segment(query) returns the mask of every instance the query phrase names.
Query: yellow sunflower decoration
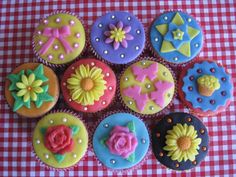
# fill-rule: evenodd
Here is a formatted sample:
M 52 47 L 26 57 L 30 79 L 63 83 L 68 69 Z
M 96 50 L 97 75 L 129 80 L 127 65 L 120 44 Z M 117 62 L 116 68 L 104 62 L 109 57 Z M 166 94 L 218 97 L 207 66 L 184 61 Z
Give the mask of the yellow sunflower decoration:
M 167 156 L 171 157 L 172 160 L 177 160 L 178 162 L 190 160 L 190 161 L 194 161 L 196 156 L 199 152 L 198 153 L 200 142 L 201 144 L 201 139 L 197 137 L 197 132 L 192 125 L 189 126 L 186 124 L 183 125 L 178 123 L 174 126 L 172 130 L 168 130 L 166 137 L 165 135 L 166 140 L 166 142 L 165 140 L 166 145 L 163 149 L 167 151 L 169 151 L 168 152 Z
M 70 94 L 73 100 L 83 105 L 84 106 L 89 105 L 93 105 L 95 101 L 98 101 L 101 96 L 104 95 L 104 92 L 106 88 L 106 81 L 104 80 L 104 76 L 102 73 L 102 69 L 95 66 L 91 68 L 90 67 L 89 65 L 83 65 L 83 64 L 76 68 L 74 73 L 70 75 L 72 76 L 71 77 L 67 79 L 67 87 L 70 91 Z

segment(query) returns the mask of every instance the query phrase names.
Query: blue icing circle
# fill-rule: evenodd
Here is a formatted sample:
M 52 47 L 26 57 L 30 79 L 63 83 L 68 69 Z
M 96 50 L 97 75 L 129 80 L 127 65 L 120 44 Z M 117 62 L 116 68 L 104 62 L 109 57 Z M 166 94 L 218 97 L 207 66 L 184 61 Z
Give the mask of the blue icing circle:
M 93 48 L 100 57 L 112 63 L 119 64 L 125 64 L 132 61 L 138 57 L 141 53 L 144 47 L 145 43 L 145 33 L 144 28 L 140 21 L 133 15 L 132 14 L 127 12 L 115 11 L 116 12 L 112 12 L 105 14 L 106 15 L 100 17 L 96 20 L 92 26 L 90 36 L 90 40 Z M 127 33 L 133 36 L 133 40 L 127 40 L 128 48 L 124 48 L 121 44 L 117 50 L 116 49 L 115 51 L 113 47 L 113 42 L 111 43 L 105 43 L 106 38 L 108 37 L 104 35 L 105 30 L 106 31 L 110 31 L 109 24 L 112 24 L 116 26 L 119 21 L 123 21 L 123 28 L 127 26 L 131 26 L 131 31 Z
M 148 151 L 150 142 L 148 130 L 143 122 L 135 116 L 127 113 L 118 113 L 111 115 L 106 118 L 102 121 L 100 123 L 96 129 L 96 130 L 93 137 L 93 148 L 96 155 L 99 160 L 100 161 L 107 167 L 113 169 L 121 170 L 122 169 L 126 169 L 134 166 L 140 162 L 144 157 Z M 138 141 L 138 144 L 135 150 L 135 158 L 134 162 L 131 162 L 125 159 L 118 155 L 113 154 L 109 151 L 108 147 L 100 142 L 102 138 L 109 136 L 110 133 L 114 126 L 127 126 L 128 122 L 131 122 L 129 121 L 133 121 L 135 125 L 136 132 L 136 136 Z M 115 160 L 115 163 L 111 163 L 111 160 Z M 103 125 L 108 124 L 108 127 L 107 127 Z M 145 143 L 142 142 L 143 138 L 145 141 Z
M 203 44 L 203 33 L 201 27 L 193 17 L 187 14 L 182 12 L 169 12 L 163 14 L 156 19 L 153 23 L 150 29 L 150 33 L 149 35 L 152 47 L 158 54 L 161 57 L 165 60 L 169 62 L 178 64 L 187 62 L 191 60 L 195 57 L 197 56 L 201 49 Z M 185 29 L 188 26 L 193 28 L 197 30 L 199 30 L 199 32 L 194 38 L 190 39 L 189 38 L 190 44 L 191 55 L 187 56 L 183 54 L 176 50 L 164 53 L 165 52 L 161 52 L 161 48 L 164 38 L 170 42 L 174 42 L 171 44 L 176 47 L 175 48 L 179 49 L 180 45 L 179 46 L 178 42 L 183 43 L 181 40 L 177 40 L 173 41 L 170 40 L 171 35 L 169 30 L 166 34 L 166 38 L 164 34 L 164 36 L 157 30 L 156 26 L 159 25 L 165 24 L 170 25 L 170 27 L 166 27 L 171 30 L 174 26 L 172 20 L 175 16 L 178 13 L 180 15 L 184 22 L 184 24 L 180 25 L 179 24 L 179 28 L 188 31 Z M 182 39 L 187 40 L 188 36 L 187 37 L 187 32 L 186 35 L 184 34 Z M 176 56 L 179 59 L 175 60 Z M 187 20 L 191 19 L 191 21 L 190 22 Z M 184 27 L 183 26 L 186 26 L 184 29 Z
M 216 111 L 220 106 L 224 106 L 226 104 L 227 100 L 231 98 L 232 96 L 232 86 L 231 79 L 230 75 L 226 73 L 225 69 L 222 67 L 217 65 L 217 64 L 218 63 L 205 61 L 201 63 L 195 63 L 193 67 L 187 70 L 187 73 L 183 79 L 183 84 L 182 91 L 184 92 L 186 100 L 192 103 L 193 108 L 199 108 L 203 111 Z M 209 97 L 201 95 L 198 91 L 197 79 L 203 75 L 212 75 L 217 78 L 218 78 L 220 84 L 220 88 L 219 89 L 214 91 L 214 93 L 210 96 Z M 215 72 L 214 73 L 210 72 L 211 68 L 214 68 Z M 211 104 L 210 102 L 211 100 L 215 100 L 215 104 Z M 224 96 L 220 93 L 223 91 L 227 94 Z M 201 98 L 202 102 L 198 102 L 197 98 Z M 198 69 L 201 69 L 202 72 L 200 73 L 197 72 Z M 191 76 L 195 77 L 194 78 L 191 82 L 190 77 Z M 192 91 L 189 91 L 189 87 L 193 87 Z M 225 78 L 225 81 L 222 81 L 222 78 Z

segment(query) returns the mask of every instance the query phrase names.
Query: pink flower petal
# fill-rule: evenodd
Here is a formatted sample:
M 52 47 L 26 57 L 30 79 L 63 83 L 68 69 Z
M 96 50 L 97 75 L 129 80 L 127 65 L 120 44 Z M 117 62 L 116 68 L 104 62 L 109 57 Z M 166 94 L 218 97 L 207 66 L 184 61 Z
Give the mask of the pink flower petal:
M 126 40 L 124 38 L 121 43 L 121 45 L 125 48 L 129 47 L 128 46 L 128 44 Z
M 110 32 L 111 31 L 106 31 L 105 30 L 104 35 L 108 37 L 111 35 Z
M 114 49 L 117 50 L 119 48 L 120 44 L 119 42 L 114 42 L 113 45 Z
M 109 38 L 106 38 L 105 43 L 107 44 L 113 42 L 113 39 Z
M 117 28 L 123 28 L 123 22 L 121 21 L 120 20 L 117 24 Z
M 125 31 L 125 33 L 129 33 L 131 30 L 131 26 L 128 26 L 124 27 L 123 31 Z
M 134 38 L 132 35 L 128 34 L 126 34 L 125 37 L 126 40 L 133 40 Z
M 115 25 L 111 24 L 109 24 L 109 28 L 112 30 L 116 28 Z

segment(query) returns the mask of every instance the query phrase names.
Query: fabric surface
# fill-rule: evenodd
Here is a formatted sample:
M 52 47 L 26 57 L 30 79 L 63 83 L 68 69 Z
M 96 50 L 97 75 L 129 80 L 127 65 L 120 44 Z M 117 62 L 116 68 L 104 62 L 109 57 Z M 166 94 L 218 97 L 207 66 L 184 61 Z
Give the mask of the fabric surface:
M 85 33 L 89 32 L 89 28 L 95 20 L 106 12 L 116 10 L 129 11 L 138 17 L 146 27 L 151 25 L 151 21 L 158 15 L 167 10 L 182 10 L 194 16 L 200 23 L 204 32 L 204 46 L 199 57 L 212 59 L 221 62 L 228 70 L 231 74 L 233 78 L 235 87 L 236 73 L 236 4 L 234 0 L 218 1 L 152 1 L 148 2 L 142 1 L 125 1 L 115 2 L 95 1 L 91 2 L 67 1 L 52 1 L 42 2 L 38 0 L 30 1 L 0 0 L 0 92 L 0 128 L 0 176 L 96 176 L 121 176 L 120 173 L 114 174 L 110 171 L 103 169 L 93 157 L 93 151 L 89 149 L 88 154 L 78 166 L 68 171 L 51 171 L 40 165 L 34 156 L 31 143 L 32 133 L 37 121 L 36 119 L 32 120 L 20 118 L 9 109 L 4 97 L 4 84 L 7 75 L 19 64 L 31 61 L 35 58 L 32 47 L 32 34 L 40 18 L 45 16 L 56 10 L 68 10 L 80 16 L 88 27 Z M 123 175 L 144 176 L 219 176 L 236 176 L 236 102 L 234 97 L 230 106 L 222 113 L 216 116 L 208 118 L 203 116 L 202 120 L 208 129 L 210 137 L 210 147 L 208 155 L 202 163 L 197 167 L 190 171 L 184 172 L 177 172 L 166 169 L 156 160 L 152 153 L 145 163 L 136 170 Z M 187 111 L 176 97 L 170 111 Z M 89 125 L 89 129 L 92 129 L 92 125 L 104 114 L 100 113 L 95 117 L 85 118 Z M 62 101 L 57 104 L 57 108 L 65 108 Z M 116 105 L 120 105 L 116 100 L 111 110 L 116 110 Z M 83 56 L 91 56 L 91 51 L 87 50 Z M 151 123 L 156 121 L 156 119 L 145 121 Z M 150 54 L 149 49 L 145 49 L 145 53 Z M 119 66 L 115 73 L 118 73 Z M 236 89 L 233 90 L 235 95 Z

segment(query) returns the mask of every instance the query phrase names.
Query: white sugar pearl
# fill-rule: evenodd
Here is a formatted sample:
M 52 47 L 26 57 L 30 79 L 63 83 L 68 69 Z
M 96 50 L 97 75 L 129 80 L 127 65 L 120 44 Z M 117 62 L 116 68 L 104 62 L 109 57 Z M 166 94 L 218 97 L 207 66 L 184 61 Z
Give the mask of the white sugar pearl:
M 146 140 L 145 139 L 141 139 L 142 144 L 145 144 L 146 142 Z
M 62 120 L 63 122 L 67 122 L 67 118 L 63 118 Z
M 124 80 L 127 81 L 130 79 L 127 77 L 125 77 Z
M 106 103 L 106 101 L 102 101 L 102 104 L 105 105 Z
M 136 33 L 139 34 L 142 32 L 139 30 L 137 30 Z
M 79 38 L 80 37 L 80 33 L 76 33 L 76 37 Z
M 134 103 L 131 101 L 127 102 L 131 105 Z
M 50 120 L 49 123 L 52 124 L 55 122 L 52 120 Z
M 98 42 L 101 40 L 98 38 L 96 38 L 95 41 Z
M 41 31 L 36 32 L 40 35 L 41 33 Z
M 52 47 L 56 50 L 60 47 L 58 45 L 54 45 L 54 47 Z
M 48 159 L 49 159 L 49 155 L 47 154 L 45 154 L 45 158 Z
M 191 22 L 193 20 L 190 18 L 188 18 L 188 22 Z
M 174 57 L 174 60 L 177 61 L 178 59 L 178 57 Z
M 149 107 L 150 110 L 154 110 L 154 107 L 152 106 Z
M 101 28 L 103 25 L 101 23 L 97 26 Z
M 87 111 L 89 109 L 86 107 L 84 107 L 84 110 Z
M 80 144 L 82 143 L 82 139 L 79 138 L 78 141 L 79 145 Z
M 62 61 L 64 59 L 64 55 L 62 54 L 60 54 L 59 57 Z
M 110 87 L 108 87 L 109 90 L 113 90 L 112 89 L 111 85 Z
M 105 123 L 107 124 L 104 124 L 104 127 L 107 128 L 109 127 L 109 124 Z
M 38 138 L 36 141 L 37 144 L 40 144 L 40 140 Z
M 60 18 L 56 18 L 56 22 L 58 23 L 62 20 Z
M 126 18 L 130 21 L 131 19 L 131 17 Z
M 78 48 L 79 46 L 78 42 L 77 44 L 76 42 L 74 45 L 74 48 Z
M 73 158 L 76 158 L 78 156 L 75 154 L 73 154 Z
M 74 20 L 70 20 L 70 24 L 72 27 L 75 23 Z
M 106 50 L 104 50 L 104 54 L 108 54 L 108 51 Z
M 164 20 L 167 20 L 169 18 L 166 16 L 165 15 Z
M 196 42 L 195 47 L 199 47 L 199 44 L 197 43 Z
M 117 162 L 113 159 L 112 159 L 109 161 L 113 164 L 115 164 Z
M 48 56 L 49 61 L 50 60 L 54 58 L 53 57 L 50 53 Z
M 91 66 L 95 66 L 95 63 L 93 62 L 91 62 Z
M 45 24 L 49 23 L 48 22 L 48 20 L 44 19 L 43 22 Z
M 111 18 L 114 19 L 115 17 L 116 16 L 112 15 Z
M 139 50 L 139 46 L 136 46 L 135 49 L 138 50 Z
M 44 43 L 41 41 L 39 41 L 38 44 L 41 45 Z
M 157 36 L 154 40 L 157 42 L 158 40 Z
M 110 73 L 106 73 L 106 76 L 109 77 L 110 75 Z
M 148 89 L 152 87 L 151 86 L 150 84 L 146 84 L 146 88 Z

